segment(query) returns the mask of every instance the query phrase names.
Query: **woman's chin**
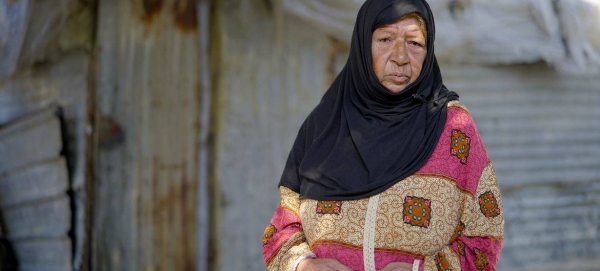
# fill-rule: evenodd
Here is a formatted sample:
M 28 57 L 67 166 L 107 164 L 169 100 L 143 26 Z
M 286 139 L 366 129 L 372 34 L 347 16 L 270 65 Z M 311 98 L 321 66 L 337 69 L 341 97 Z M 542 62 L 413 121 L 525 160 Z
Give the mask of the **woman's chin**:
M 385 87 L 387 87 L 389 91 L 396 94 L 402 92 L 406 87 L 406 85 L 388 85 Z

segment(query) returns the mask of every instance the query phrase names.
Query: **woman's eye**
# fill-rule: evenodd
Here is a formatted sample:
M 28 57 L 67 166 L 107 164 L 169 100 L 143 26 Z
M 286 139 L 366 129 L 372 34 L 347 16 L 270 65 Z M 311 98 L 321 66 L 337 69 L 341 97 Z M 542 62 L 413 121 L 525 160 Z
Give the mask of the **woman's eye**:
M 423 47 L 423 45 L 415 41 L 411 41 L 408 43 L 414 46 Z
M 383 42 L 389 42 L 392 40 L 389 38 L 382 38 L 378 41 Z

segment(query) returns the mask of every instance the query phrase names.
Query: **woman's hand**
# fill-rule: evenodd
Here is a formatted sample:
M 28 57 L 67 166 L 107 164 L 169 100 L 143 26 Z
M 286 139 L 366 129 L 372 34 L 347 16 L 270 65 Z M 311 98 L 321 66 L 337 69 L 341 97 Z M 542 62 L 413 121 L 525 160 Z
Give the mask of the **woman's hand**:
M 412 271 L 412 264 L 396 262 L 392 262 L 382 269 L 379 271 Z
M 333 270 L 340 271 L 353 271 L 353 270 L 334 259 L 325 258 L 321 259 L 312 259 L 308 258 L 301 261 L 297 267 L 296 271 L 335 271 Z

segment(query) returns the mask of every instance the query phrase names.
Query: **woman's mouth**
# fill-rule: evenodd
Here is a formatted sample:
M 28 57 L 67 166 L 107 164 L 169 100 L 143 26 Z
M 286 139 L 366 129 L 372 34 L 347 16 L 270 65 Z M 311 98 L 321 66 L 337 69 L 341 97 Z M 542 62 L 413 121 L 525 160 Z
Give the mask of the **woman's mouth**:
M 404 84 L 410 81 L 410 77 L 404 74 L 400 73 L 392 73 L 387 76 L 395 83 L 400 84 Z

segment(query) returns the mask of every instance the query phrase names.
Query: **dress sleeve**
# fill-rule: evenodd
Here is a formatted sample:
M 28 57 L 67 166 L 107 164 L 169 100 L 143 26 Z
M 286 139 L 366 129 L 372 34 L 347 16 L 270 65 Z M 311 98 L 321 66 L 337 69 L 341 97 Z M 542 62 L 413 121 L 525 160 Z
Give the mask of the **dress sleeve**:
M 453 270 L 474 271 L 494 271 L 500 256 L 502 246 L 504 223 L 504 216 L 502 202 L 495 172 L 492 164 L 488 163 L 481 175 L 475 195 L 465 194 L 463 204 L 461 220 L 447 246 L 434 255 L 426 256 L 424 266 L 426 270 L 449 270 Z M 460 269 L 454 268 L 460 266 Z
M 263 256 L 266 266 L 269 271 L 295 271 L 300 261 L 306 258 L 315 258 L 315 256 L 311 251 L 305 239 L 301 221 L 299 214 L 300 203 L 299 194 L 284 186 L 280 186 L 280 192 L 281 200 L 273 216 L 262 237 L 263 245 Z

